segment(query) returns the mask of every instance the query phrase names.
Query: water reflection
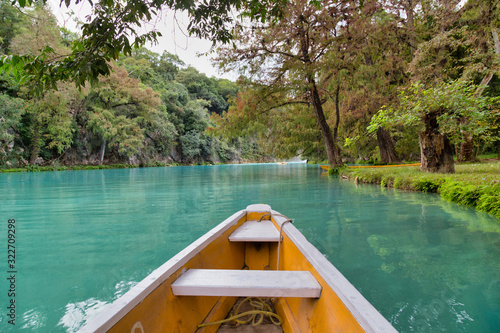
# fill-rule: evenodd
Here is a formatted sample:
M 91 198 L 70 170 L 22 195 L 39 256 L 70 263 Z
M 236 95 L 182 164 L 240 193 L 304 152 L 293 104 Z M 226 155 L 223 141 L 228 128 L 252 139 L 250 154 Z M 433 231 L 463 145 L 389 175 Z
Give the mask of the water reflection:
M 65 312 L 63 316 L 59 321 L 58 326 L 63 326 L 67 332 L 76 332 L 87 322 L 93 318 L 102 311 L 106 307 L 111 304 L 111 300 L 117 299 L 122 296 L 138 283 L 137 281 L 121 281 L 115 285 L 113 296 L 110 298 L 107 290 L 99 294 L 107 301 L 101 299 L 92 297 L 84 301 L 74 303 L 70 303 L 65 306 Z
M 323 194 L 331 199 L 323 203 L 324 207 L 302 225 L 298 220 L 296 224 L 306 235 L 346 276 L 393 324 L 399 330 L 405 332 L 497 332 L 500 327 L 500 292 L 492 290 L 491 283 L 500 279 L 500 263 L 497 258 L 500 253 L 499 220 L 489 215 L 442 201 L 437 195 L 428 195 L 383 189 L 371 186 L 361 185 L 357 187 L 339 184 L 336 188 L 328 189 L 333 192 Z
M 30 310 L 25 312 L 22 317 L 23 318 L 23 322 L 22 329 L 35 330 L 42 328 L 45 326 L 47 321 L 42 309 L 32 309 Z
M 82 327 L 85 322 L 89 319 L 94 317 L 105 308 L 108 304 L 105 302 L 98 300 L 94 298 L 89 299 L 81 302 L 67 304 L 65 308 L 65 313 L 58 323 L 58 325 L 63 326 L 67 332 L 75 332 Z

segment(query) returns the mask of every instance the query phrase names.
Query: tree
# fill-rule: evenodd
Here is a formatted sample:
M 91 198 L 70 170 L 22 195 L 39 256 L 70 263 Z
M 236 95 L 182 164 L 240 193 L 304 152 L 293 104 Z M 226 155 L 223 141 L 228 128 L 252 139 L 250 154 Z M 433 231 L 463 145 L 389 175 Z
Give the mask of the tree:
M 206 107 L 211 107 L 214 100 L 218 101 L 217 112 L 222 112 L 227 105 L 226 100 L 237 92 L 235 84 L 226 80 L 210 79 L 194 70 L 185 70 L 185 64 L 178 57 L 167 52 L 160 55 L 143 48 L 132 50 L 130 56 L 121 57 L 119 64 L 122 68 L 110 62 L 113 73 L 106 77 L 101 77 L 93 89 L 85 88 L 77 91 L 72 84 L 56 84 L 57 90 L 41 87 L 36 80 L 19 83 L 14 81 L 14 74 L 0 73 L 0 92 L 7 101 L 5 105 L 18 105 L 12 101 L 20 101 L 19 114 L 11 112 L 11 107 L 6 106 L 1 114 L 2 146 L 2 160 L 21 165 L 27 163 L 22 158 L 38 164 L 44 164 L 55 159 L 64 164 L 81 164 L 110 162 L 135 164 L 157 162 L 167 163 L 174 159 L 178 162 L 203 162 L 218 158 L 213 154 L 220 154 L 220 158 L 225 160 L 238 156 L 235 146 L 240 142 L 220 142 L 217 137 L 210 137 L 204 132 L 209 124 L 209 112 Z M 15 8 L 6 3 L 1 3 L 0 12 L 7 25 L 0 28 L 8 37 L 8 43 L 1 44 L 3 51 L 36 56 L 39 49 L 48 46 L 58 58 L 70 54 L 70 48 L 78 36 L 67 31 L 59 29 L 52 14 L 40 3 L 31 8 Z M 181 68 L 187 74 L 185 84 L 174 81 Z M 18 15 L 19 20 L 11 24 L 9 13 Z M 33 94 L 37 89 L 39 94 Z
M 129 77 L 124 67 L 113 66 L 115 71 L 108 77 L 101 78 L 99 86 L 90 92 L 88 98 L 89 111 L 88 118 L 88 128 L 99 137 L 101 142 L 99 152 L 99 165 L 103 162 L 107 146 L 114 147 L 119 154 L 130 156 L 137 153 L 143 147 L 146 129 L 153 127 L 159 130 L 154 122 L 162 115 L 157 113 L 160 106 L 160 100 L 155 92 L 150 88 L 141 87 L 140 82 L 136 79 Z M 168 119 L 164 116 L 162 120 L 168 124 Z M 161 139 L 165 134 L 156 137 Z
M 155 89 L 162 89 L 165 83 L 174 79 L 180 68 L 185 66 L 184 62 L 177 56 L 165 51 L 160 55 L 145 48 L 143 47 L 132 51 L 130 56 L 122 57 L 118 63 L 126 68 L 130 76 L 140 79 L 141 82 Z
M 374 131 L 381 127 L 387 127 L 400 124 L 408 126 L 417 126 L 420 130 L 421 169 L 428 172 L 454 173 L 453 147 L 452 143 L 458 144 L 460 140 L 460 133 L 464 131 L 479 135 L 485 139 L 492 139 L 490 124 L 493 123 L 491 117 L 498 113 L 500 99 L 481 96 L 475 96 L 474 91 L 478 88 L 464 81 L 455 81 L 449 84 L 442 84 L 426 89 L 422 84 L 415 84 L 400 94 L 397 105 L 389 108 L 384 108 L 375 115 L 370 126 L 370 130 Z M 459 121 L 463 117 L 467 117 L 470 122 L 464 123 Z
M 358 4 L 344 33 L 346 41 L 342 51 L 345 69 L 348 74 L 344 76 L 342 100 L 343 100 L 343 135 L 349 138 L 347 146 L 353 151 L 373 155 L 374 145 L 378 144 L 381 162 L 386 164 L 400 162 L 391 133 L 382 128 L 375 131 L 377 142 L 366 137 L 366 128 L 372 116 L 384 105 L 391 103 L 399 88 L 405 85 L 409 80 L 406 74 L 406 67 L 411 57 L 410 31 L 401 24 L 400 12 L 402 8 L 396 7 L 395 14 L 391 12 L 390 2 L 384 6 L 379 2 L 370 1 Z
M 94 107 L 92 113 L 90 113 L 88 123 L 89 128 L 93 133 L 101 138 L 101 143 L 98 160 L 100 166 L 103 162 L 107 145 L 118 145 L 118 152 L 129 156 L 137 152 L 142 147 L 143 139 L 143 130 L 141 129 L 137 119 L 131 119 L 122 115 L 118 116 L 115 115 L 112 109 Z
M 31 150 L 29 160 L 29 164 L 41 164 L 38 160 L 40 152 L 42 148 L 53 149 L 60 155 L 64 153 L 67 148 L 69 148 L 73 141 L 73 133 L 75 130 L 72 117 L 69 112 L 69 96 L 63 92 L 59 91 L 48 91 L 43 94 L 43 96 L 29 99 L 25 102 L 26 112 L 27 110 L 25 119 L 31 143 Z
M 34 92 L 40 94 L 44 89 L 56 87 L 56 82 L 70 80 L 78 86 L 83 86 L 88 82 L 96 84 L 100 75 L 110 75 L 110 61 L 119 59 L 120 54 L 130 55 L 133 49 L 136 49 L 148 42 L 154 43 L 161 34 L 154 29 L 141 34 L 137 28 L 157 17 L 161 17 L 161 13 L 165 8 L 188 12 L 191 21 L 188 26 L 188 33 L 215 41 L 228 42 L 231 38 L 230 25 L 233 21 L 232 9 L 251 19 L 266 20 L 279 16 L 285 0 L 256 1 L 252 0 L 208 0 L 194 3 L 190 0 L 142 0 L 118 2 L 109 0 L 101 0 L 90 3 L 93 11 L 82 25 L 82 37 L 72 42 L 70 53 L 61 57 L 50 47 L 44 47 L 39 55 L 21 55 L 1 56 L 0 61 L 0 68 L 7 70 L 13 69 L 20 79 L 37 84 L 33 86 Z M 29 6 L 37 2 L 30 0 L 16 0 L 15 3 L 21 7 Z M 66 7 L 73 3 L 77 4 L 84 0 L 63 0 Z M 42 0 L 43 5 L 48 0 Z
M 237 27 L 236 37 L 237 44 L 233 47 L 227 47 L 220 50 L 220 63 L 227 68 L 239 68 L 253 80 L 249 87 L 258 94 L 260 100 L 253 113 L 268 113 L 273 110 L 292 105 L 308 105 L 315 116 L 318 128 L 321 133 L 330 165 L 337 167 L 343 165 L 338 144 L 338 129 L 340 121 L 339 93 L 341 84 L 341 66 L 333 61 L 332 52 L 341 50 L 342 28 L 350 9 L 348 4 L 323 2 L 312 4 L 304 0 L 290 2 L 283 12 L 283 16 L 279 21 L 246 27 L 242 24 Z M 329 125 L 324 106 L 328 99 L 335 115 L 332 131 Z
M 0 92 L 0 160 L 7 163 L 10 153 L 14 147 L 15 134 L 18 130 L 21 118 L 25 111 L 23 105 L 22 100 L 17 98 L 13 98 Z
M 217 91 L 216 80 L 212 78 L 208 78 L 205 74 L 198 72 L 195 68 L 190 66 L 190 67 L 180 70 L 175 77 L 175 81 L 176 81 L 184 85 L 187 89 L 190 95 L 191 99 L 202 99 L 209 102 L 208 108 L 211 113 L 221 113 L 227 110 L 228 106 L 224 97 Z
M 42 48 L 50 49 L 54 57 L 64 57 L 64 55 L 69 53 L 69 49 L 63 45 L 61 33 L 54 16 L 49 9 L 42 5 L 38 4 L 23 13 L 19 13 L 22 19 L 17 20 L 11 30 L 16 32 L 9 37 L 8 51 L 14 54 L 23 54 L 23 57 L 36 57 Z M 33 96 L 32 91 L 39 91 L 38 97 L 43 95 L 40 89 L 42 83 L 34 78 L 26 80 L 20 80 L 20 77 L 26 74 L 22 61 L 17 59 L 16 66 L 14 66 L 12 72 L 14 77 L 24 88 L 30 91 L 25 93 Z M 14 59 L 12 55 L 5 55 L 4 58 Z M 9 75 L 9 73 L 2 73 L 3 77 Z M 56 82 L 54 82 L 53 88 L 57 88 Z M 3 65 L 0 57 L 0 67 Z
M 22 19 L 19 12 L 11 5 L 11 1 L 4 0 L 0 0 L 0 54 L 8 54 L 10 51 L 10 44 L 12 39 L 15 35 L 18 29 L 19 23 Z
M 22 117 L 23 128 L 21 132 L 26 135 L 30 146 L 29 163 L 34 164 L 41 163 L 38 156 L 42 151 L 47 159 L 55 155 L 61 156 L 71 145 L 73 141 L 74 124 L 69 106 L 75 97 L 75 92 L 59 84 L 60 91 L 48 90 L 37 96 L 30 95 L 30 85 L 25 84 L 15 93 L 25 99 L 24 105 L 26 112 Z M 63 46 L 61 34 L 55 19 L 51 12 L 45 6 L 37 5 L 27 12 L 25 19 L 16 21 L 16 25 L 12 28 L 16 33 L 11 36 L 8 49 L 12 52 L 35 55 L 39 49 L 48 46 L 57 54 L 62 55 L 70 51 Z M 11 84 L 7 92 L 15 90 Z M 7 76 L 6 84 L 10 81 Z M 36 81 L 30 83 L 36 85 Z
M 468 38 L 473 40 L 472 47 L 480 56 L 474 56 L 473 50 L 468 58 L 472 58 L 469 62 L 464 76 L 471 77 L 471 72 L 475 72 L 481 76 L 476 78 L 476 82 L 481 79 L 479 86 L 475 93 L 476 97 L 482 95 L 485 89 L 490 83 L 495 73 L 499 73 L 500 67 L 500 43 L 498 33 L 500 26 L 500 5 L 498 2 L 477 0 L 469 0 L 464 8 L 461 19 L 469 28 Z M 474 138 L 472 134 L 468 132 L 462 132 L 463 139 L 458 158 L 461 161 L 471 161 L 475 159 L 474 142 Z M 478 57 L 483 66 L 480 71 L 477 69 Z M 464 117 L 461 121 L 466 123 L 470 120 Z
M 209 102 L 201 99 L 193 99 L 186 103 L 180 110 L 178 116 L 183 125 L 179 127 L 178 151 L 181 156 L 183 161 L 190 163 L 208 156 L 210 143 L 205 131 L 209 123 L 209 113 L 207 109 Z
M 216 89 L 219 95 L 223 97 L 227 103 L 230 98 L 233 98 L 238 97 L 237 96 L 239 89 L 235 82 L 231 81 L 227 79 L 217 79 L 215 82 Z
M 176 74 L 178 73 L 179 69 L 186 66 L 184 62 L 176 55 L 170 53 L 165 50 L 160 57 L 158 61 L 152 63 L 152 66 L 156 73 L 158 73 L 163 79 L 167 81 L 171 81 L 175 79 Z
M 500 44 L 497 31 L 499 26 L 500 7 L 497 1 L 468 0 L 462 8 L 457 8 L 458 1 L 450 0 L 441 3 L 434 12 L 428 12 L 429 16 L 434 17 L 434 32 L 428 39 L 420 44 L 410 67 L 414 80 L 429 85 L 460 79 L 472 82 L 477 85 L 476 96 L 482 95 L 485 89 L 499 68 L 498 57 L 500 53 Z M 463 131 L 458 154 L 458 161 L 475 161 L 474 136 L 470 132 Z M 467 128 L 468 116 L 460 119 L 463 128 Z M 446 16 L 438 16 L 441 12 Z M 440 17 L 447 19 L 439 20 Z
M 247 90 L 238 93 L 237 97 L 231 100 L 229 110 L 222 115 L 212 114 L 211 119 L 214 126 L 209 128 L 209 133 L 219 134 L 226 139 L 231 139 L 237 137 L 246 138 L 247 141 L 255 142 L 265 154 L 278 158 L 288 158 L 296 156 L 298 153 L 305 157 L 317 160 L 325 159 L 325 149 L 315 116 L 308 107 L 300 104 L 288 105 L 262 113 L 257 106 L 260 102 L 259 94 L 252 91 Z
M 62 44 L 63 39 L 56 19 L 48 7 L 37 5 L 23 13 L 28 17 L 17 25 L 18 29 L 17 33 L 13 37 L 10 42 L 10 51 L 13 53 L 36 56 L 40 49 L 47 47 L 51 48 L 56 56 L 63 56 L 71 51 Z

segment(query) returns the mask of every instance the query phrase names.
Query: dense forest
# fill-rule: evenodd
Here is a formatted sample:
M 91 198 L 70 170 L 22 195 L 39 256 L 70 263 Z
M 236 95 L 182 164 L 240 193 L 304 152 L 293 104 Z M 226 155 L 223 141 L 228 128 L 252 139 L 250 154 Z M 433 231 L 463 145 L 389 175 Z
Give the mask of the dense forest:
M 241 74 L 237 82 L 206 77 L 169 52 L 160 55 L 139 47 L 145 40 L 154 40 L 155 33 L 137 37 L 134 46 L 120 34 L 105 40 L 99 29 L 114 32 L 115 27 L 129 28 L 128 16 L 147 17 L 153 12 L 128 2 L 114 7 L 104 0 L 94 7 L 94 19 L 83 26 L 83 43 L 80 35 L 59 27 L 51 13 L 42 5 L 21 9 L 4 0 L 0 0 L 0 51 L 4 70 L 0 79 L 0 156 L 3 167 L 53 163 L 70 164 L 129 163 L 134 164 L 228 162 L 262 160 L 266 158 L 287 158 L 299 155 L 319 161 L 326 160 L 334 167 L 356 160 L 396 163 L 406 160 L 420 160 L 425 171 L 454 172 L 454 161 L 474 161 L 480 153 L 500 153 L 500 1 L 482 0 L 357 0 L 315 1 L 303 0 L 250 2 L 240 17 L 229 19 L 223 14 L 232 5 L 242 9 L 240 1 L 223 0 L 215 12 L 196 5 L 190 32 L 203 37 L 212 36 L 218 42 L 216 65 Z M 102 45 L 103 57 L 90 56 L 89 46 Z M 172 8 L 190 10 L 188 2 L 178 1 Z
M 101 76 L 97 84 L 79 89 L 71 83 L 59 82 L 55 88 L 45 90 L 42 95 L 35 95 L 29 85 L 17 83 L 12 73 L 1 73 L 0 78 L 0 166 L 7 167 L 54 164 L 61 165 L 88 165 L 125 163 L 139 165 L 241 162 L 266 160 L 259 152 L 256 140 L 243 140 L 238 137 L 227 139 L 205 133 L 207 127 L 211 126 L 210 115 L 223 113 L 228 110 L 228 100 L 237 96 L 238 88 L 235 83 L 225 79 L 209 78 L 192 67 L 188 67 L 175 55 L 166 52 L 160 55 L 142 47 L 110 64 L 112 68 L 110 76 Z M 58 26 L 53 14 L 43 5 L 21 11 L 12 6 L 10 1 L 0 0 L 0 52 L 4 54 L 36 53 L 40 49 L 48 45 L 58 54 L 68 53 L 71 40 L 79 37 L 75 34 Z

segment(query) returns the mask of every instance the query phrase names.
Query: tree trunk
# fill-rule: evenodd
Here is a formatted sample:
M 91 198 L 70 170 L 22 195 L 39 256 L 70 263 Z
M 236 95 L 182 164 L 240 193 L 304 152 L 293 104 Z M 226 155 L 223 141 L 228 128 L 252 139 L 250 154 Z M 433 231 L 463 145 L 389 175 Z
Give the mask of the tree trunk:
M 453 173 L 455 172 L 453 156 L 453 148 L 445 134 L 439 133 L 439 126 L 437 120 L 438 112 L 432 112 L 424 115 L 425 130 L 421 132 L 419 137 L 420 141 L 421 155 L 421 170 L 428 172 Z
M 389 132 L 381 127 L 377 131 L 377 139 L 381 158 L 381 162 L 385 164 L 396 163 L 402 162 L 401 161 L 396 152 L 393 141 L 391 137 Z
M 333 136 L 330 128 L 326 120 L 323 109 L 319 94 L 314 79 L 308 79 L 311 87 L 310 91 L 312 96 L 312 102 L 316 117 L 317 120 L 320 127 L 325 144 L 328 158 L 329 165 L 332 167 L 338 167 L 343 165 L 340 154 L 340 150 L 336 147 L 336 143 Z
M 336 162 L 338 166 L 343 166 L 343 164 L 341 156 L 341 152 L 339 146 L 337 145 L 338 139 L 338 131 L 340 123 L 340 112 L 339 101 L 340 83 L 337 84 L 335 99 L 335 109 L 336 117 L 333 134 L 334 152 Z
M 473 135 L 469 132 L 462 131 L 463 141 L 460 146 L 460 149 L 457 160 L 461 162 L 472 162 L 477 161 L 477 159 L 474 150 L 474 146 Z
M 324 113 L 320 96 L 316 84 L 313 73 L 309 72 L 305 77 L 306 81 L 309 85 L 308 89 L 311 94 L 311 100 L 315 113 L 325 144 L 330 167 L 334 168 L 343 165 L 339 149 L 336 145 L 336 141 L 326 120 Z M 304 27 L 306 21 L 301 15 L 297 23 L 298 29 L 298 34 L 300 41 L 300 52 L 302 55 L 302 60 L 307 67 L 312 64 L 309 52 L 310 40 L 310 36 Z M 339 85 L 337 91 L 337 97 L 336 101 L 337 105 L 337 113 L 338 111 L 338 93 Z M 337 125 L 338 127 L 339 115 L 337 115 Z
M 463 131 L 462 133 L 464 141 L 461 143 L 460 150 L 458 157 L 458 161 L 465 162 L 473 162 L 477 160 L 476 156 L 474 152 L 474 148 L 473 137 L 471 133 L 465 132 Z M 493 77 L 495 72 L 490 69 L 490 71 L 482 80 L 477 91 L 475 92 L 475 96 L 481 96 Z M 496 55 L 500 55 L 500 43 L 499 39 L 498 34 L 495 28 L 492 28 L 492 31 L 491 31 L 493 39 L 495 52 Z M 463 117 L 461 120 L 462 123 L 467 123 L 468 119 Z
M 409 41 L 412 58 L 417 49 L 417 45 L 416 38 L 414 20 L 414 9 L 415 5 L 412 0 L 407 0 L 403 2 L 403 7 L 407 18 L 405 24 L 409 34 Z
M 98 164 L 101 165 L 103 162 L 104 155 L 105 153 L 106 143 L 106 139 L 103 139 L 100 149 L 99 154 L 99 160 Z

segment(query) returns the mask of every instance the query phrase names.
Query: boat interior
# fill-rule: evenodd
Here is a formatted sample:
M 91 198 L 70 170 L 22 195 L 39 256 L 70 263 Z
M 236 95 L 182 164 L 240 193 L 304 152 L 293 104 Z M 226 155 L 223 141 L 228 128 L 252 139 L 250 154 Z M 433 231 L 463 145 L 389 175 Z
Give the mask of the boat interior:
M 392 332 L 390 324 L 376 311 L 342 275 L 293 225 L 291 220 L 265 205 L 249 205 L 247 209 L 237 212 L 161 266 L 109 307 L 107 311 L 83 332 L 164 332 L 167 328 L 172 332 L 336 332 Z

